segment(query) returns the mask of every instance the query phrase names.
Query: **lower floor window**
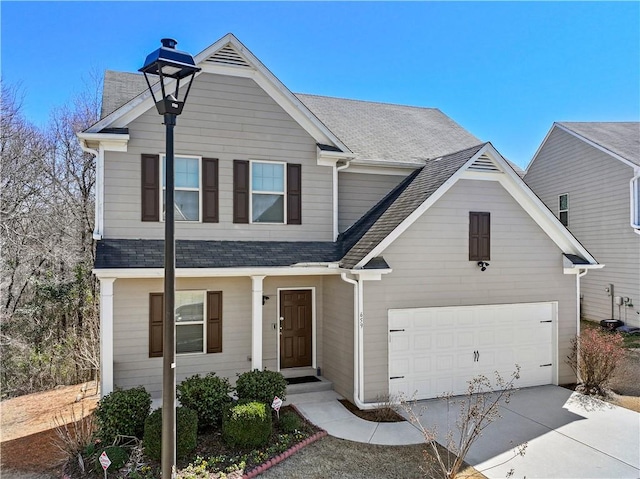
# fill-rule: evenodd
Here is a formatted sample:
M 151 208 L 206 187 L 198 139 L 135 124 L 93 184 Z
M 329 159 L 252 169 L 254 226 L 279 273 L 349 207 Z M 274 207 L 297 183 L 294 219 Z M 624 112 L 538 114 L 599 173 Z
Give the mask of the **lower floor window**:
M 175 299 L 176 339 L 176 353 L 200 353 L 204 352 L 205 337 L 205 303 L 204 292 L 200 291 L 176 291 Z

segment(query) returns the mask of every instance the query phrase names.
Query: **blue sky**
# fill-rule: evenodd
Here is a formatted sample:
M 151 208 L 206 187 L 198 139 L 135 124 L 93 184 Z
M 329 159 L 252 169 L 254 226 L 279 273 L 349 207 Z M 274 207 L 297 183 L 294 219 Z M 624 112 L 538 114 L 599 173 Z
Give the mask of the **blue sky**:
M 234 33 L 291 91 L 296 92 L 438 108 L 482 140 L 491 141 L 504 156 L 525 167 L 554 121 L 638 121 L 640 117 L 640 2 L 515 2 L 300 2 L 0 2 L 1 27 L 1 65 L 3 81 L 20 85 L 24 94 L 24 112 L 29 120 L 43 126 L 54 108 L 64 104 L 83 89 L 92 70 L 136 71 L 162 37 L 177 38 L 180 49 L 196 54 L 228 32 Z

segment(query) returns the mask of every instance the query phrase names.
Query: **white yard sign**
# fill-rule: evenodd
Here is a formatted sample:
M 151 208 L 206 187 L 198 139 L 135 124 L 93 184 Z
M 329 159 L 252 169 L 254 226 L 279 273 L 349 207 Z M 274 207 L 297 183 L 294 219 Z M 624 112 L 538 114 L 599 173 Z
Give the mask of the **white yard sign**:
M 279 411 L 283 403 L 282 399 L 278 398 L 280 397 L 275 396 L 271 406 L 277 413 L 279 419 Z

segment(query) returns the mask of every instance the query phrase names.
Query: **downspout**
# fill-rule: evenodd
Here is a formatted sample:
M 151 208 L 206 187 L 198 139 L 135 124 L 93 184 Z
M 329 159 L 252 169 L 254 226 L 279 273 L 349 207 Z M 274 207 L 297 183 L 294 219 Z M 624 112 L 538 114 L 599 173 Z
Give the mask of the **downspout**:
M 580 330 L 581 332 L 580 323 L 581 314 L 580 305 L 580 279 L 588 273 L 588 269 L 584 269 L 581 273 L 579 268 L 576 278 L 577 300 L 577 318 L 576 351 L 576 362 L 577 360 L 576 369 L 577 381 L 579 384 L 581 380 L 579 364 L 580 364 Z
M 94 208 L 94 224 L 93 239 L 98 240 L 102 238 L 102 214 L 103 182 L 104 149 L 101 144 L 97 150 L 87 147 L 85 140 L 81 140 L 80 142 L 81 149 L 85 152 L 93 155 L 96 161 L 96 182 Z
M 350 166 L 350 161 L 348 161 L 343 165 L 338 168 L 337 163 L 333 165 L 333 226 L 333 241 L 337 240 L 339 234 L 338 215 L 338 200 L 339 202 L 338 193 L 338 172 L 344 170 Z
M 341 279 L 346 282 L 354 285 L 354 383 L 353 402 L 360 410 L 375 409 L 389 405 L 386 403 L 365 403 L 362 397 L 364 386 L 364 364 L 363 329 L 364 323 L 362 306 L 363 302 L 363 284 L 362 280 L 355 280 L 348 278 L 346 273 L 341 273 Z

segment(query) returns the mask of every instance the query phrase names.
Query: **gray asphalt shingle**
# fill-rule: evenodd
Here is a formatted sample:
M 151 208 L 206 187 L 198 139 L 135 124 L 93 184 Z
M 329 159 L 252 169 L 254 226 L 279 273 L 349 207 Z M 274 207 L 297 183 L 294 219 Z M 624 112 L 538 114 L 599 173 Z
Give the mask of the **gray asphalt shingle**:
M 640 122 L 559 122 L 558 124 L 566 128 L 635 164 L 640 166 Z

